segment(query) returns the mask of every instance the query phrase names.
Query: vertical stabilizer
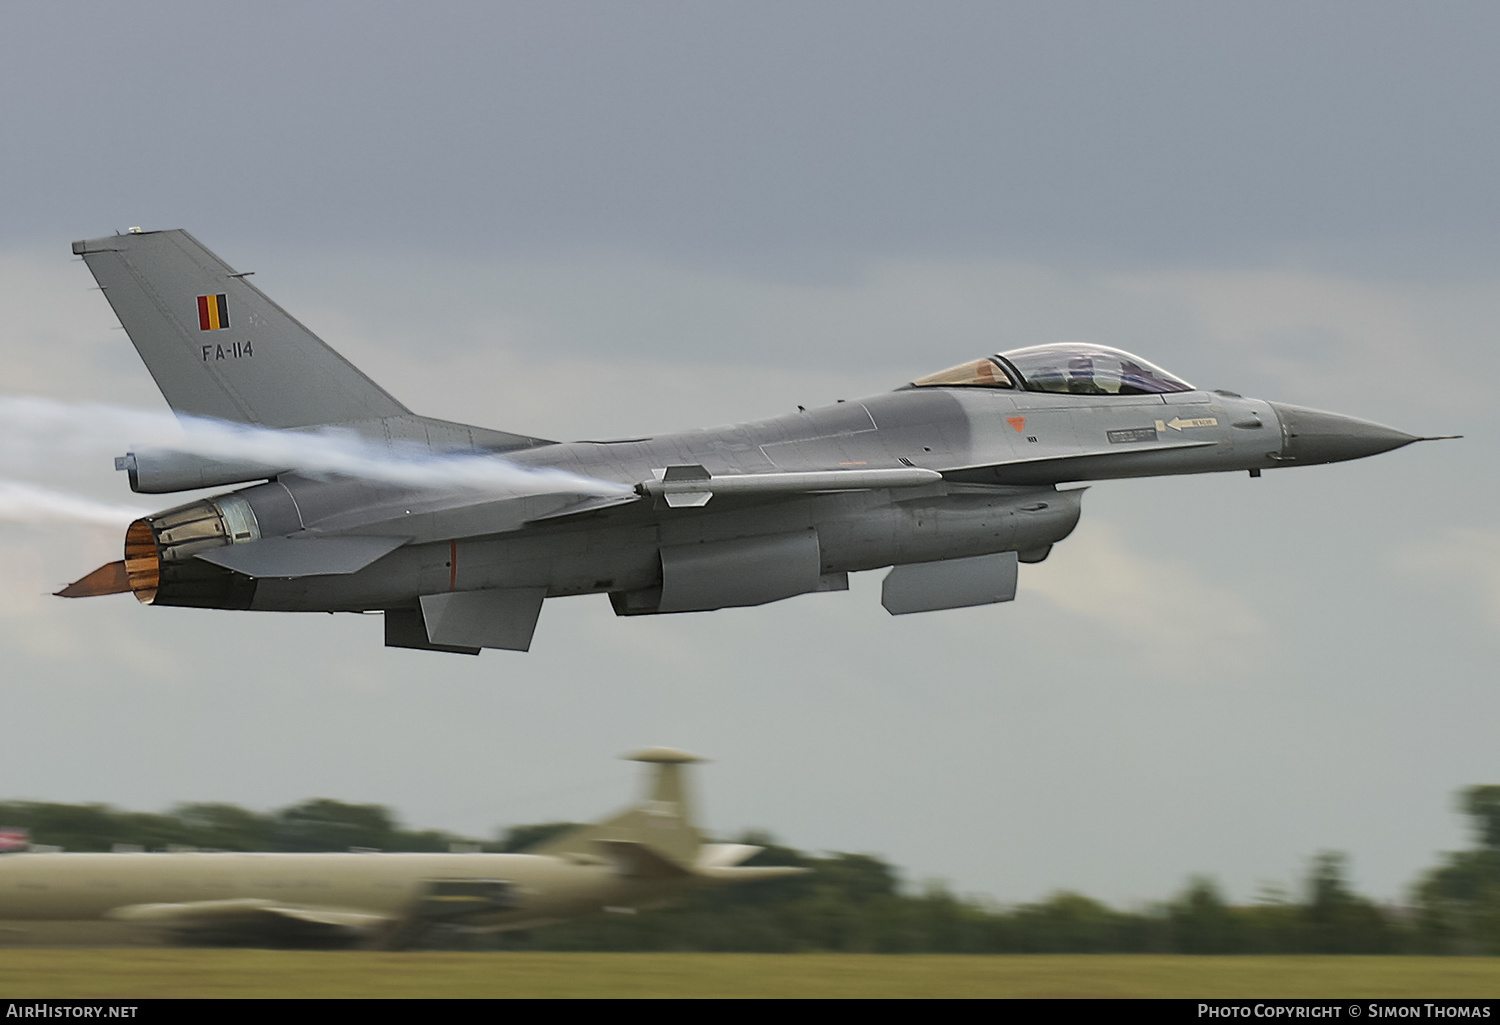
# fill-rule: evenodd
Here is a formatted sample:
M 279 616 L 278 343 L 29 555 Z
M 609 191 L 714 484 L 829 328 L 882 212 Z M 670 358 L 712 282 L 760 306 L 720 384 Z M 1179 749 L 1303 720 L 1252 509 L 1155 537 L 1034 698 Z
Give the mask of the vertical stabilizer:
M 613 856 L 615 844 L 639 844 L 649 848 L 676 865 L 690 871 L 697 861 L 703 842 L 694 822 L 691 799 L 684 777 L 685 766 L 703 759 L 676 749 L 657 747 L 635 752 L 625 757 L 631 760 L 649 763 L 651 767 L 645 800 L 613 817 L 553 839 L 527 852 L 542 855 L 561 856 L 570 854 Z
M 82 256 L 171 408 L 178 413 L 274 428 L 290 428 L 384 419 L 409 413 L 402 405 L 185 231 L 177 230 L 131 233 L 73 243 L 73 253 Z

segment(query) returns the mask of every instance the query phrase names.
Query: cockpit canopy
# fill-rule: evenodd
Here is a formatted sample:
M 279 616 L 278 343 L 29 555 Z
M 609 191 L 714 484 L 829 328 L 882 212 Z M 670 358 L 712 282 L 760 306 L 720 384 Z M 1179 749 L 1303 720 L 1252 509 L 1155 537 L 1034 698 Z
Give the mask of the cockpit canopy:
M 917 387 L 944 386 L 969 386 L 1012 389 L 1018 387 L 1028 391 L 1097 395 L 1136 395 L 1191 391 L 1192 386 L 1145 360 L 1126 352 L 1108 347 L 1075 343 L 1056 343 L 1018 349 L 951 368 L 912 382 Z

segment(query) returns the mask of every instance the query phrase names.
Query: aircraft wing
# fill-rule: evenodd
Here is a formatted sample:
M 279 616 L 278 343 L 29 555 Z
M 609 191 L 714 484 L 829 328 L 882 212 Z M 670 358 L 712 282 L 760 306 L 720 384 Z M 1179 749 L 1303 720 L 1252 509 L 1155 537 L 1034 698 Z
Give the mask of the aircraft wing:
M 594 495 L 568 491 L 492 494 L 452 490 L 402 494 L 386 501 L 322 519 L 289 541 L 334 534 L 403 539 L 416 544 L 518 531 L 528 526 L 638 504 L 646 510 L 659 503 L 670 508 L 701 507 L 716 497 L 769 497 L 881 488 L 916 487 L 941 481 L 939 471 L 914 467 L 806 472 L 712 475 L 700 465 L 665 467 L 657 476 L 630 487 L 620 484 L 618 492 Z M 245 573 L 240 566 L 206 555 L 199 556 Z M 270 572 L 250 575 L 311 575 Z M 350 570 L 323 570 L 319 573 L 354 572 Z
M 174 903 L 159 903 L 128 905 L 113 909 L 105 916 L 115 920 L 143 923 L 178 930 L 253 935 L 310 936 L 349 932 L 365 932 L 394 920 L 388 916 L 354 909 L 288 904 L 260 898 L 235 898 L 230 899 Z

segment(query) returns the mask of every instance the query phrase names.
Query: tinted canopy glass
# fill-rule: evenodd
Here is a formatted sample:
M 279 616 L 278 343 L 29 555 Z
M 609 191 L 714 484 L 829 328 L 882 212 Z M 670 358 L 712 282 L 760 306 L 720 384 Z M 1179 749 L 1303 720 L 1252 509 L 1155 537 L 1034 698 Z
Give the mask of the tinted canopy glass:
M 1191 391 L 1193 386 L 1145 360 L 1126 352 L 1108 347 L 1074 343 L 1058 343 L 1013 350 L 1000 355 L 1020 373 L 1026 390 L 1058 393 L 1107 395 L 1111 394 L 1134 395 Z
M 1014 385 L 1005 370 L 994 360 L 987 358 L 977 360 L 918 379 L 912 383 L 917 387 L 938 386 L 976 386 L 1002 388 L 1013 388 Z

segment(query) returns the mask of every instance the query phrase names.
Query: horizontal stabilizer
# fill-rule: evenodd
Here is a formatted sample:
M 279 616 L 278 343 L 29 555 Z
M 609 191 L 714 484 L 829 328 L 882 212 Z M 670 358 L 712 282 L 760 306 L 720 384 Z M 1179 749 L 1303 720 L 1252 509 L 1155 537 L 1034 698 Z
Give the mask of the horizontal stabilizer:
M 74 598 L 131 592 L 132 588 L 129 583 L 124 560 L 104 565 L 77 581 L 54 593 L 57 596 Z
M 405 537 L 340 536 L 304 538 L 296 537 L 269 538 L 247 543 L 216 548 L 198 553 L 199 558 L 250 577 L 298 577 L 351 574 L 364 568 L 407 542 Z

